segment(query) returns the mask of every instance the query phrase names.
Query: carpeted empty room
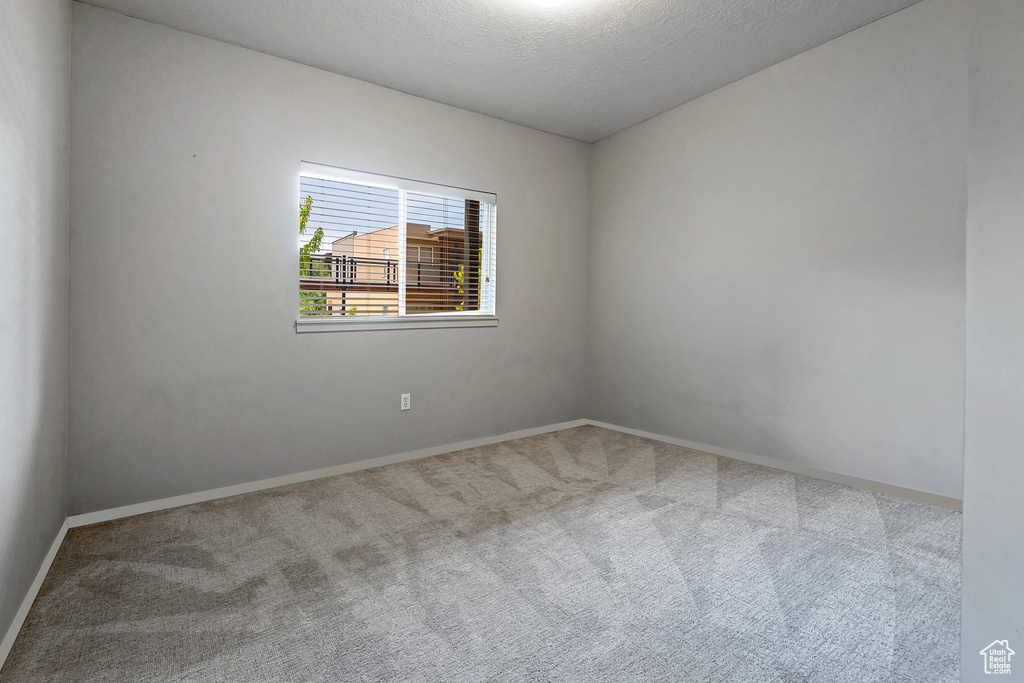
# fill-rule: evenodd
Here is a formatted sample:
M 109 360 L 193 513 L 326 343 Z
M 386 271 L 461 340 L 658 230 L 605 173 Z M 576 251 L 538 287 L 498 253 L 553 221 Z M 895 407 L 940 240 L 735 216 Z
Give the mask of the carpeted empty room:
M 374 681 L 560 680 L 957 681 L 960 541 L 958 513 L 594 427 L 582 427 L 76 529 L 64 543 L 4 670 L 4 680 L 149 681 L 163 680 Z
M 1024 306 L 1024 1 L 1009 0 L 0 0 L 0 683 L 55 681 L 681 681 L 699 683 L 972 683 L 1022 674 L 1024 522 Z

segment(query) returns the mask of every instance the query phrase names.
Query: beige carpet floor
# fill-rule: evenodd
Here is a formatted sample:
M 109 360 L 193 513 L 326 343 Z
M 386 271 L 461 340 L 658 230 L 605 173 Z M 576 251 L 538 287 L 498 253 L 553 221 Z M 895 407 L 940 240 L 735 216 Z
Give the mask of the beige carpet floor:
M 71 530 L 0 676 L 3 681 L 757 681 L 957 681 L 961 521 L 958 513 L 591 427 L 584 427 Z

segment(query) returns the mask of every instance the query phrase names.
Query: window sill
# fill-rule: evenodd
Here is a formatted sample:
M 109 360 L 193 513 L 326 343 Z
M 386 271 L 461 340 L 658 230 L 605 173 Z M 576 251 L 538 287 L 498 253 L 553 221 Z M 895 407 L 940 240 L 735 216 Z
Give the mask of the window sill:
M 374 331 L 383 330 L 476 327 L 494 327 L 498 325 L 498 317 L 489 315 L 425 315 L 399 317 L 395 316 L 365 317 L 354 319 L 340 320 L 341 315 L 331 319 L 301 318 L 296 321 L 295 328 L 297 333 Z

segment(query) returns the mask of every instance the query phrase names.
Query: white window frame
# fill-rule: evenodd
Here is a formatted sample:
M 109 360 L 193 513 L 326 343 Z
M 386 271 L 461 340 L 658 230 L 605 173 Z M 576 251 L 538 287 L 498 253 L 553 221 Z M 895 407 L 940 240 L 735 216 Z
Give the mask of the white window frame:
M 497 196 L 493 193 L 366 172 L 302 161 L 299 176 L 399 190 L 399 287 L 398 316 L 334 316 L 319 318 L 314 316 L 297 318 L 295 328 L 297 333 L 469 327 L 496 327 L 499 319 L 496 313 L 496 212 Z M 482 225 L 483 255 L 481 293 L 481 303 L 487 300 L 492 310 L 480 311 L 406 314 L 405 302 L 406 270 L 406 196 L 409 191 L 438 196 L 475 200 L 493 207 L 488 213 L 488 225 Z

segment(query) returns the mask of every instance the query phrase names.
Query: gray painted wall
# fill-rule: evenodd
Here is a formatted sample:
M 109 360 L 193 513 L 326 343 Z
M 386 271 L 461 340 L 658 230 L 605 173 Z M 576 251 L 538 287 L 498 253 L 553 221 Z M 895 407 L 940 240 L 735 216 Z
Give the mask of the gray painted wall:
M 969 200 L 967 254 L 967 355 L 966 436 L 964 462 L 962 674 L 963 681 L 986 681 L 980 650 L 996 639 L 1006 639 L 1017 654 L 1011 663 L 1015 673 L 1006 679 L 1024 680 L 1024 504 L 1024 352 L 1024 116 L 1024 4 L 1017 0 L 974 0 L 971 4 L 969 147 Z
M 586 307 L 587 145 L 77 3 L 72 19 L 72 154 L 69 433 L 69 513 L 80 513 L 584 417 Z M 498 328 L 296 334 L 297 180 L 300 159 L 496 192 L 498 196 Z M 412 392 L 412 411 L 399 413 L 399 394 Z
M 967 24 L 963 1 L 927 0 L 595 144 L 591 167 L 592 231 L 588 416 L 606 422 L 956 498 L 961 496 L 964 364 Z
M 0 3 L 0 639 L 6 633 L 65 517 L 65 447 L 66 443 L 68 182 L 69 3 L 64 0 L 5 0 Z

